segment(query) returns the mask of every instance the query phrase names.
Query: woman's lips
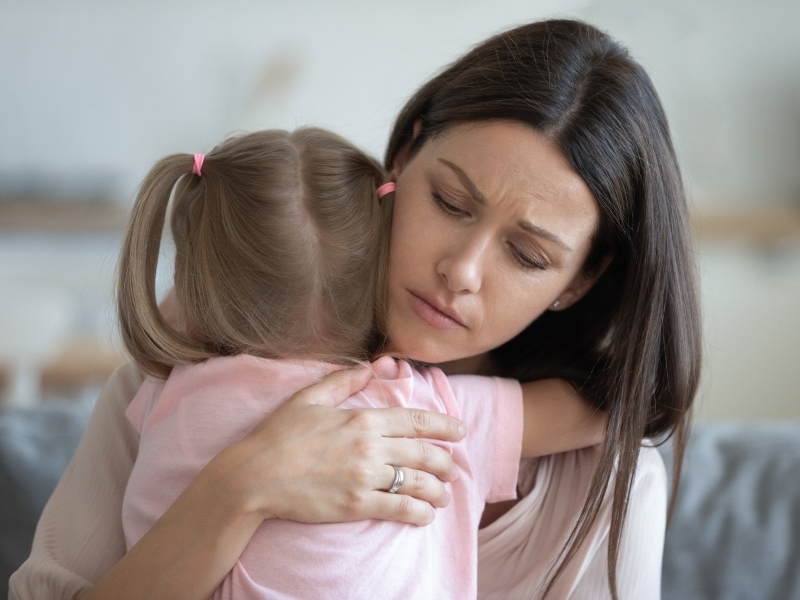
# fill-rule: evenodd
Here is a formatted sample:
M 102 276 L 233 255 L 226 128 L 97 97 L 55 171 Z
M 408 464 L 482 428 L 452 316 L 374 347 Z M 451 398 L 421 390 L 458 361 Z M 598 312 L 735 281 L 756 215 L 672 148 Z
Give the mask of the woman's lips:
M 431 302 L 413 292 L 409 292 L 411 306 L 416 315 L 424 321 L 434 327 L 441 329 L 467 328 L 458 318 L 457 315 L 448 314 Z M 446 306 L 441 308 L 448 310 Z

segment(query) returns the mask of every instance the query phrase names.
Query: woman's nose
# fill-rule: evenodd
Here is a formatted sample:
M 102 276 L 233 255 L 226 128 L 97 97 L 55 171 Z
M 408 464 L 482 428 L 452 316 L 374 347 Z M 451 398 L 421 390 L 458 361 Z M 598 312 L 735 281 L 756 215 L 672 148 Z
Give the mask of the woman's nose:
M 464 244 L 457 248 L 453 248 L 440 259 L 437 265 L 437 271 L 452 292 L 463 292 L 476 293 L 481 289 L 484 273 L 484 266 L 487 250 L 486 244 L 478 240 L 472 240 L 471 243 Z

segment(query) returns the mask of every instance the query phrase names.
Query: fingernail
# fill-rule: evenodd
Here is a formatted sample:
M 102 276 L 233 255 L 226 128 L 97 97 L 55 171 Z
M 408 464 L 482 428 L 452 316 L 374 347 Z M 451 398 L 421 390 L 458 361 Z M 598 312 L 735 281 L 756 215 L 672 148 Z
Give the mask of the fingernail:
M 467 433 L 467 430 L 464 424 L 458 426 L 458 433 L 461 438 L 465 437 Z

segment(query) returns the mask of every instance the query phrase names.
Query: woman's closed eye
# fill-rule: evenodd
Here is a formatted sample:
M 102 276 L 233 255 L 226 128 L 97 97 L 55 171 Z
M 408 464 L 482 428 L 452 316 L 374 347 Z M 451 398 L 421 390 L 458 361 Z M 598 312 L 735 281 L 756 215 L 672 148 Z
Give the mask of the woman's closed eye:
M 508 247 L 511 255 L 517 264 L 525 269 L 534 270 L 545 270 L 548 266 L 548 260 L 538 252 L 521 248 L 518 244 L 508 242 Z M 462 206 L 460 202 L 446 199 L 444 195 L 437 191 L 433 191 L 432 196 L 434 203 L 440 212 L 450 217 L 459 218 L 469 217 L 472 215 L 467 208 Z
M 445 199 L 443 195 L 438 192 L 432 192 L 432 196 L 435 204 L 440 211 L 449 216 L 460 217 L 470 216 L 469 211 L 464 207 L 459 205 L 459 203 Z
M 537 253 L 520 249 L 520 248 L 512 243 L 508 244 L 511 253 L 515 261 L 522 267 L 526 269 L 545 270 L 548 266 L 548 261 L 543 257 Z

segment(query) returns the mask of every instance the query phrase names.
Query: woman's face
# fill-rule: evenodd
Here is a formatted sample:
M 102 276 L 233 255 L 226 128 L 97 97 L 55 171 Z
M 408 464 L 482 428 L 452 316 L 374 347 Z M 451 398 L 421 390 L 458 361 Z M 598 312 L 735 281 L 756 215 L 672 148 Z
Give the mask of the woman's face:
M 599 209 L 588 187 L 556 147 L 531 127 L 512 121 L 490 121 L 482 123 L 456 125 L 425 143 L 412 157 L 401 151 L 394 166 L 397 185 L 390 246 L 388 332 L 394 350 L 426 363 L 440 363 L 479 356 L 516 336 L 558 299 L 560 311 L 579 299 L 595 281 L 581 272 L 599 221 Z

